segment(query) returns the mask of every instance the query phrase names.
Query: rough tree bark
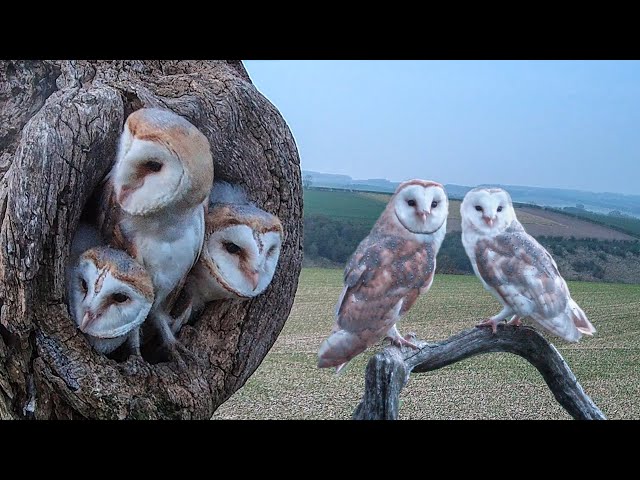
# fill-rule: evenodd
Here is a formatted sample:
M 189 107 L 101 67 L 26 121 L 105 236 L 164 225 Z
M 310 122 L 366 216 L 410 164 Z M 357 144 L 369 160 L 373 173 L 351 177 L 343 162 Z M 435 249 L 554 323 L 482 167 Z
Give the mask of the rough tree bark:
M 520 356 L 527 360 L 540 372 L 556 399 L 574 419 L 606 419 L 604 415 L 584 391 L 574 375 L 556 348 L 533 328 L 499 325 L 497 334 L 493 334 L 490 328 L 473 328 L 457 334 L 442 342 L 432 344 L 424 342 L 416 342 L 421 349 L 417 350 L 407 348 L 388 347 L 371 358 L 367 366 L 365 377 L 365 391 L 362 400 L 354 411 L 353 419 L 360 420 L 387 419 L 392 420 L 398 419 L 399 395 L 402 389 L 407 383 L 412 372 L 425 372 L 435 370 L 478 354 L 494 352 L 509 352 Z
M 302 252 L 302 202 L 299 158 L 292 135 L 277 109 L 257 91 L 240 61 L 1 61 L 0 66 L 0 328 L 0 418 L 183 418 L 206 419 L 251 376 L 275 341 L 291 309 L 301 266 Z M 257 205 L 281 218 L 285 235 L 279 266 L 269 290 L 251 302 L 221 301 L 211 304 L 194 326 L 183 327 L 178 338 L 200 361 L 188 360 L 186 370 L 173 363 L 150 364 L 136 357 L 120 363 L 93 352 L 70 318 L 66 306 L 64 275 L 71 239 L 86 203 L 113 162 L 119 133 L 128 114 L 144 106 L 161 106 L 186 117 L 210 139 L 216 177 L 243 184 Z

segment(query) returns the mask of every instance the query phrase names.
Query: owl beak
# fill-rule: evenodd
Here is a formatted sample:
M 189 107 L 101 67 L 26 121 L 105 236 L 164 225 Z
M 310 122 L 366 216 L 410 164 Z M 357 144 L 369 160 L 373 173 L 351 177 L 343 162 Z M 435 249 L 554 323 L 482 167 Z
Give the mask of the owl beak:
M 119 204 L 123 204 L 132 192 L 139 188 L 143 183 L 143 181 L 138 181 L 137 183 L 124 185 L 120 188 L 117 196 L 117 200 Z
M 426 211 L 419 211 L 415 213 L 421 218 L 423 222 L 426 222 L 427 215 L 430 213 Z
M 247 275 L 251 285 L 253 287 L 253 291 L 255 291 L 258 285 L 259 281 L 259 272 L 254 270 L 255 271 L 253 271 Z
M 492 218 L 485 216 L 483 216 L 483 219 L 487 226 L 492 227 L 494 223 L 495 219 L 496 218 Z
M 95 314 L 90 311 L 86 311 L 84 315 L 79 327 L 79 328 L 82 332 L 86 332 L 86 330 L 91 323 L 95 320 Z

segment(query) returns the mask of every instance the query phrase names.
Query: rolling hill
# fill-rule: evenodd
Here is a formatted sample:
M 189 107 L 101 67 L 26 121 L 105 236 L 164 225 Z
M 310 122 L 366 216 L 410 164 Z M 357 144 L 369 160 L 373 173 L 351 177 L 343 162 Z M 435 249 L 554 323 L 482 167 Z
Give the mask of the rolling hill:
M 632 283 L 640 283 L 640 220 L 629 217 L 622 222 L 616 217 L 588 212 L 589 217 L 583 218 L 573 213 L 527 205 L 516 205 L 517 216 L 528 232 L 539 240 L 554 256 L 562 273 L 567 279 Z M 304 194 L 304 266 L 338 267 L 342 268 L 359 243 L 367 234 L 385 207 L 391 195 L 387 193 L 379 193 L 337 190 L 305 189 Z M 472 274 L 471 266 L 462 246 L 460 232 L 460 200 L 450 200 L 447 234 L 438 257 L 438 272 L 443 273 Z
M 384 209 L 391 195 L 381 193 L 314 190 L 307 188 L 304 192 L 304 215 L 324 215 L 330 218 L 338 218 L 362 225 L 370 228 Z M 520 221 L 532 236 L 547 236 L 568 238 L 573 237 L 578 239 L 589 238 L 601 240 L 637 240 L 632 234 L 613 229 L 597 223 L 553 210 L 549 210 L 527 206 L 516 206 L 516 213 Z M 448 232 L 460 231 L 460 200 L 451 200 L 447 228 Z M 594 215 L 594 219 L 600 217 L 606 217 L 601 215 Z
M 495 184 L 509 191 L 514 202 L 532 204 L 557 208 L 573 208 L 580 204 L 587 210 L 594 212 L 607 214 L 611 211 L 616 210 L 628 215 L 640 218 L 640 195 L 633 195 L 605 192 L 593 192 L 570 189 L 523 186 L 519 185 L 505 185 Z M 392 193 L 399 183 L 383 179 L 354 179 L 347 175 L 330 174 L 304 170 L 302 175 L 311 182 L 311 186 L 316 187 L 338 188 L 348 190 L 381 192 Z M 444 184 L 449 196 L 453 199 L 461 199 L 473 187 L 453 184 Z

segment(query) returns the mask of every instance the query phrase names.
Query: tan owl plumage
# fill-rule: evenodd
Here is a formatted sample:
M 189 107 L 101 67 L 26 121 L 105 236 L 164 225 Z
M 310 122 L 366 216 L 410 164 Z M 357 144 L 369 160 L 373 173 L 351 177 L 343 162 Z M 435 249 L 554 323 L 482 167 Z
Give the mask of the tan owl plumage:
M 396 322 L 412 307 L 419 295 L 429 289 L 434 277 L 437 254 L 445 235 L 448 210 L 448 200 L 442 184 L 415 178 L 400 184 L 383 212 L 369 234 L 359 245 L 346 266 L 344 276 L 345 285 L 336 308 L 336 322 L 332 333 L 321 345 L 318 354 L 318 368 L 337 367 L 338 372 L 354 357 L 386 336 L 390 337 L 394 343 L 416 346 L 401 336 L 396 327 Z
M 185 281 L 187 274 L 198 259 L 204 239 L 204 211 L 213 180 L 213 163 L 208 140 L 198 129 L 184 118 L 168 110 L 144 108 L 133 113 L 127 118 L 121 138 L 116 162 L 106 181 L 100 205 L 99 221 L 103 235 L 113 246 L 124 250 L 145 268 L 153 282 L 155 298 L 149 317 L 159 331 L 165 344 L 174 351 L 175 338 L 170 327 L 173 321 L 168 313 Z
M 467 193 L 461 205 L 462 229 L 462 239 L 464 247 L 476 274 L 481 280 L 485 288 L 495 296 L 504 307 L 500 312 L 481 324 L 489 326 L 496 332 L 497 324 L 508 317 L 512 317 L 509 324 L 520 325 L 521 318 L 529 317 L 546 330 L 568 341 L 578 341 L 583 334 L 591 335 L 596 332 L 583 311 L 571 297 L 566 282 L 559 273 L 556 263 L 547 250 L 528 234 L 517 219 L 509 194 L 501 188 L 476 188 Z

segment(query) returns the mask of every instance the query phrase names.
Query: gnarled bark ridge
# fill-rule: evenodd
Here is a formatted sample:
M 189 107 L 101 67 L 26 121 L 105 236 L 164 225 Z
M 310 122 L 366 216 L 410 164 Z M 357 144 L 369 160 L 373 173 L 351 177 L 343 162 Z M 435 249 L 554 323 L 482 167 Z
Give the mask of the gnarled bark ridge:
M 409 348 L 388 347 L 371 358 L 366 369 L 365 388 L 364 397 L 353 413 L 353 419 L 382 419 L 393 420 L 398 419 L 399 394 L 408 381 L 412 371 L 417 373 L 435 370 L 478 354 L 494 352 L 506 352 L 518 355 L 530 362 L 541 374 L 557 400 L 574 419 L 606 419 L 604 415 L 582 388 L 574 375 L 556 348 L 531 327 L 522 327 L 499 325 L 497 334 L 493 334 L 490 328 L 473 328 L 462 332 L 438 343 L 417 342 L 420 349 L 416 351 Z
M 0 418 L 183 418 L 206 419 L 251 376 L 275 341 L 291 309 L 301 266 L 302 252 L 302 201 L 299 159 L 293 137 L 277 109 L 256 90 L 240 61 L 1 61 L 0 74 Z M 70 243 L 86 203 L 112 165 L 120 132 L 127 115 L 140 107 L 165 107 L 185 117 L 209 138 L 214 160 L 215 177 L 243 185 L 252 201 L 282 219 L 285 237 L 276 274 L 267 292 L 249 302 L 220 301 L 210 304 L 196 323 L 182 328 L 178 339 L 197 357 L 187 361 L 186 369 L 174 363 L 150 364 L 136 357 L 120 363 L 93 352 L 67 312 L 64 276 Z

